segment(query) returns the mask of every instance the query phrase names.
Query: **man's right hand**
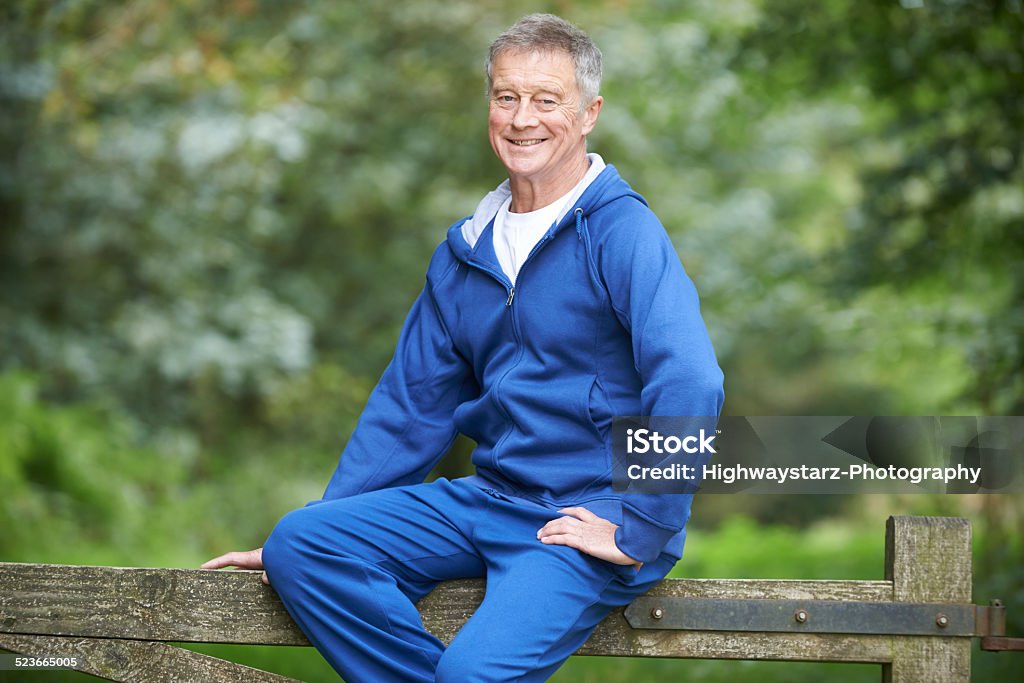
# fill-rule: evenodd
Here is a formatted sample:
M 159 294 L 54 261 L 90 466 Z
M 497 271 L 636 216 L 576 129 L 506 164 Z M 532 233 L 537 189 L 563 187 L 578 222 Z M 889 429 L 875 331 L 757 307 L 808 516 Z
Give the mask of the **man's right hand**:
M 241 569 L 246 569 L 259 570 L 263 569 L 262 556 L 262 547 L 247 551 L 235 551 L 227 553 L 207 561 L 200 566 L 201 569 L 217 569 L 225 567 L 235 567 Z M 262 574 L 262 580 L 265 584 L 270 585 L 268 577 L 265 571 Z

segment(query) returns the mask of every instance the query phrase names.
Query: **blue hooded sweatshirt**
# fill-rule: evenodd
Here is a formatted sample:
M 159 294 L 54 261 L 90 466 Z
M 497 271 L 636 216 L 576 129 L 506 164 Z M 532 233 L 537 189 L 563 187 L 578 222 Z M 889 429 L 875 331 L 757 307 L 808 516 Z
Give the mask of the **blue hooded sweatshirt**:
M 464 233 L 465 218 L 452 226 L 431 259 L 424 288 L 406 318 L 393 359 L 373 391 L 322 499 L 329 500 L 384 488 L 422 482 L 460 432 L 477 443 L 472 458 L 477 473 L 470 479 L 483 486 L 553 508 L 581 505 L 618 525 L 615 540 L 622 553 L 647 563 L 664 553 L 680 558 L 692 495 L 688 494 L 625 494 L 612 491 L 611 425 L 613 416 L 718 416 L 723 400 L 723 379 L 699 310 L 698 298 L 661 223 L 610 164 L 600 173 L 566 215 L 539 240 L 520 270 L 515 286 L 501 270 L 492 244 L 493 219 L 471 246 Z

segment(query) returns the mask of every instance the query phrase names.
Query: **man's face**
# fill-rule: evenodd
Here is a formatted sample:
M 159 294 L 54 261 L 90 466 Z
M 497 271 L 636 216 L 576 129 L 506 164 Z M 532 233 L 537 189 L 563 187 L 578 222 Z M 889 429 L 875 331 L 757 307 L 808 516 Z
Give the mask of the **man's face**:
M 506 52 L 496 57 L 492 65 L 492 84 L 489 109 L 489 136 L 492 147 L 513 180 L 520 179 L 544 183 L 557 183 L 585 152 L 585 137 L 594 127 L 602 102 L 599 96 L 581 112 L 579 91 L 572 58 L 563 51 L 548 52 Z

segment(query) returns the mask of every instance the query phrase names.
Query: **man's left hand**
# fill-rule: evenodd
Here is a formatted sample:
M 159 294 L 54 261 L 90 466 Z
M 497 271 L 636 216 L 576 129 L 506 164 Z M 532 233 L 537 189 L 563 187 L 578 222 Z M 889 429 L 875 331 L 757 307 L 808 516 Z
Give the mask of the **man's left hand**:
M 537 533 L 538 539 L 547 544 L 556 544 L 569 546 L 594 557 L 621 565 L 633 565 L 638 569 L 643 564 L 621 552 L 615 542 L 615 531 L 618 526 L 582 507 L 569 507 L 558 511 L 566 516 L 549 521 Z

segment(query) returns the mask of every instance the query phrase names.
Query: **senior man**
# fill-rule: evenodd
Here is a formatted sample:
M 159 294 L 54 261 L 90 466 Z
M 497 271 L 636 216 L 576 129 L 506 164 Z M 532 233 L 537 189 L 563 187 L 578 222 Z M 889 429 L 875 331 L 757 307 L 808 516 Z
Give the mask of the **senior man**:
M 262 568 L 301 630 L 346 681 L 544 681 L 582 644 L 611 609 L 628 603 L 663 578 L 680 556 L 692 497 L 687 494 L 621 494 L 612 489 L 611 424 L 613 416 L 718 416 L 723 398 L 722 377 L 700 314 L 697 296 L 660 222 L 617 172 L 585 147 L 602 109 L 600 52 L 586 34 L 553 15 L 529 15 L 508 29 L 491 46 L 487 62 L 490 142 L 509 178 L 482 199 L 472 217 L 455 222 L 429 262 L 424 288 L 406 319 L 393 358 L 373 392 L 322 498 L 282 517 L 262 549 L 224 555 L 202 566 Z M 448 647 L 424 629 L 414 604 L 445 579 L 487 577 L 485 600 Z M 473 476 L 422 483 L 460 431 L 475 441 Z

